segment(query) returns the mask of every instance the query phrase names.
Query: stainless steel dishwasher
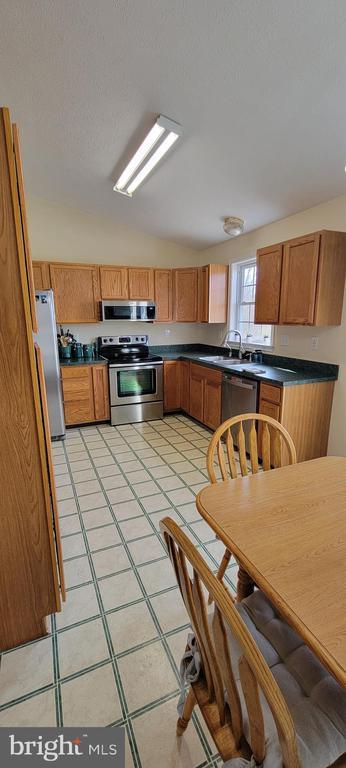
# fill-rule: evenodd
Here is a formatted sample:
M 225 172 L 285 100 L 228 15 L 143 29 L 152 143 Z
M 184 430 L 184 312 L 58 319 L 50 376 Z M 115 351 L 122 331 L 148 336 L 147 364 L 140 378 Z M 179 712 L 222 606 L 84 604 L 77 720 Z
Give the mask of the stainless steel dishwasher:
M 230 373 L 224 373 L 222 379 L 222 422 L 233 416 L 251 412 L 257 413 L 258 389 L 258 381 L 233 375 Z M 246 444 L 246 448 L 248 451 L 248 434 L 250 427 L 250 423 L 244 424 L 244 428 Z M 234 439 L 236 444 L 236 432 L 234 432 Z

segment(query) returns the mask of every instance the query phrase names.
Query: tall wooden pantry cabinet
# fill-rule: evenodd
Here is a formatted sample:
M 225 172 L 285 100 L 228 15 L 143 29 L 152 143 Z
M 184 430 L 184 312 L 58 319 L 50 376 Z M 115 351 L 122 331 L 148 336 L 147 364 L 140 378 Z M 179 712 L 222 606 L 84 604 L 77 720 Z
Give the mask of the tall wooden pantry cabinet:
M 64 580 L 48 425 L 45 388 L 40 350 L 34 346 L 33 333 L 37 327 L 32 269 L 26 220 L 24 191 L 17 128 L 11 125 L 9 111 L 4 107 L 0 113 L 0 371 L 0 651 L 46 634 L 46 616 L 61 609 L 61 600 L 65 598 Z

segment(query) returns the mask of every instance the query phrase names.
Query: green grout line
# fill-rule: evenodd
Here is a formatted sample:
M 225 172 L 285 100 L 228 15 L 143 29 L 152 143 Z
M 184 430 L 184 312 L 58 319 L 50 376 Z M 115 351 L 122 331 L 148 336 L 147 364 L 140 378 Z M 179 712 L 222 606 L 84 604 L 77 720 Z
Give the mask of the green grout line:
M 51 617 L 52 637 L 53 666 L 54 681 L 55 687 L 55 694 L 56 716 L 56 723 L 59 728 L 62 724 L 62 713 L 61 696 L 61 692 L 59 682 L 59 667 L 58 648 L 56 632 L 56 622 L 54 613 Z

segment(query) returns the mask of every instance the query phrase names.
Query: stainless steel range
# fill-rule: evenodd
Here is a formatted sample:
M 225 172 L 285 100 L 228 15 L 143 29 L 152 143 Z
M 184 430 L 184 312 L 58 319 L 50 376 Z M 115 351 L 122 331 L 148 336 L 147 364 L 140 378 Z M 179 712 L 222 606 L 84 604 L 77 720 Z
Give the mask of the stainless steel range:
M 163 361 L 161 357 L 149 355 L 148 335 L 128 335 L 126 336 L 98 337 L 98 353 L 109 361 L 109 372 L 111 419 L 111 424 L 115 425 L 163 418 Z

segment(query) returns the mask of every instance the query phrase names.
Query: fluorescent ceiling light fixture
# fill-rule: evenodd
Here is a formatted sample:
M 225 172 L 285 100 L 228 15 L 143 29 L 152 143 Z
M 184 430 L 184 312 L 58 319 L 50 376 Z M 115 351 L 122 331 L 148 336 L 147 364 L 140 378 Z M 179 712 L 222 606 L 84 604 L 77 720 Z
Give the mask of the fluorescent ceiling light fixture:
M 165 117 L 160 115 L 116 182 L 113 189 L 132 198 L 133 193 L 144 180 L 177 140 L 181 134 L 182 130 L 180 125 Z

